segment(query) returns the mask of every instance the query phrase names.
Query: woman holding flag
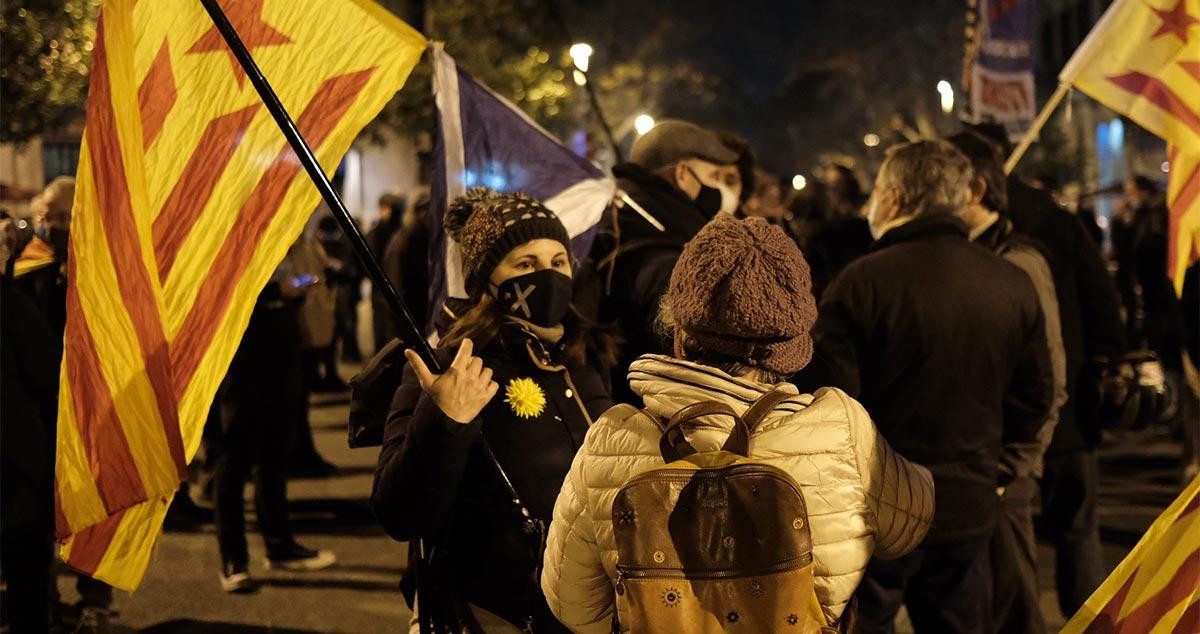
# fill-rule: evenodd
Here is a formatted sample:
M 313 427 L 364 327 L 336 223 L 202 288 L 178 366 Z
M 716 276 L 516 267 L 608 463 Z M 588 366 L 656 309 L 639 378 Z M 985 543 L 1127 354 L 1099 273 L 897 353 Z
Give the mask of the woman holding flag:
M 434 375 L 413 351 L 405 351 L 409 362 L 387 422 L 372 495 L 372 507 L 384 529 L 397 541 L 426 540 L 426 573 L 432 577 L 433 596 L 421 598 L 418 609 L 435 611 L 435 622 L 480 632 L 481 608 L 518 627 L 540 632 L 566 631 L 549 612 L 538 584 L 544 537 L 561 484 L 591 422 L 612 404 L 596 366 L 616 357 L 611 347 L 571 311 L 572 275 L 568 233 L 556 216 L 539 202 L 521 194 L 503 195 L 480 188 L 455 201 L 445 216 L 445 229 L 461 248 L 469 307 L 444 333 L 437 354 L 446 372 Z M 412 605 L 412 576 L 406 580 L 406 593 Z

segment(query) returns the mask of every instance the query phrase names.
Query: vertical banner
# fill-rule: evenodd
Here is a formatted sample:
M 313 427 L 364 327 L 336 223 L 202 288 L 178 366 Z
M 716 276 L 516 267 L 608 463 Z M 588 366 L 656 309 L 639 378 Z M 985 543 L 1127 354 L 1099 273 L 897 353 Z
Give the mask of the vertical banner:
M 1034 74 L 1035 64 L 1034 43 L 1037 32 L 1037 0 L 978 0 L 978 48 L 969 60 L 970 67 L 964 71 L 970 81 L 970 120 L 975 123 L 990 122 L 1004 124 L 1011 139 L 1019 139 L 1029 128 L 1037 114 Z

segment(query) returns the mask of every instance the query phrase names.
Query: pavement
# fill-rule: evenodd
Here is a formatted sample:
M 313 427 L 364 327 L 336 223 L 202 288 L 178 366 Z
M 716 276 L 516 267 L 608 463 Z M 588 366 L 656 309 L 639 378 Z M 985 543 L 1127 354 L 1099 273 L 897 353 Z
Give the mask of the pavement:
M 338 475 L 324 479 L 292 480 L 289 484 L 290 509 L 297 539 L 306 546 L 333 550 L 339 562 L 327 570 L 304 573 L 266 571 L 263 564 L 264 549 L 256 533 L 250 536 L 251 572 L 263 585 L 255 595 L 232 595 L 222 592 L 218 583 L 219 559 L 215 534 L 210 524 L 195 532 L 166 532 L 160 540 L 142 586 L 133 594 L 117 591 L 114 602 L 119 632 L 192 633 L 309 632 L 348 633 L 395 632 L 407 625 L 410 614 L 397 588 L 406 561 L 404 545 L 391 541 L 375 523 L 367 505 L 378 449 L 349 449 L 346 444 L 347 395 L 313 397 L 312 422 L 315 442 L 322 456 L 339 467 Z M 1103 476 L 1100 514 L 1106 569 L 1111 571 L 1182 488 L 1178 476 L 1179 446 L 1162 435 L 1148 433 L 1109 438 L 1102 453 Z M 1052 632 L 1058 630 L 1065 620 L 1059 612 L 1053 589 L 1053 550 L 1042 543 L 1039 556 L 1044 612 Z M 76 600 L 73 577 L 65 572 L 57 579 L 64 602 Z M 902 618 L 897 631 L 911 630 Z M 252 503 L 247 505 L 248 519 L 253 517 Z

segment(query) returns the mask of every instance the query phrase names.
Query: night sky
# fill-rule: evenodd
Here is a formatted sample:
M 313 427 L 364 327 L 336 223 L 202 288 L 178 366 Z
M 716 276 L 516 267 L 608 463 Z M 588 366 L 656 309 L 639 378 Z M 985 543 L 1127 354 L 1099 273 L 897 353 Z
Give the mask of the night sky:
M 889 132 L 891 119 L 897 114 L 911 127 L 921 115 L 946 132 L 954 127 L 953 121 L 939 110 L 935 85 L 942 78 L 957 86 L 961 72 L 965 4 L 960 0 L 926 0 L 900 3 L 894 0 L 737 2 L 657 0 L 614 0 L 609 2 L 558 0 L 573 39 L 588 41 L 594 45 L 593 70 L 634 57 L 663 64 L 688 64 L 713 84 L 714 98 L 706 101 L 680 91 L 653 92 L 653 103 L 640 106 L 658 117 L 679 117 L 740 132 L 751 140 L 763 164 L 780 175 L 812 170 L 821 156 L 840 155 L 870 164 L 896 136 Z M 884 142 L 872 151 L 862 145 L 863 134 L 877 132 Z

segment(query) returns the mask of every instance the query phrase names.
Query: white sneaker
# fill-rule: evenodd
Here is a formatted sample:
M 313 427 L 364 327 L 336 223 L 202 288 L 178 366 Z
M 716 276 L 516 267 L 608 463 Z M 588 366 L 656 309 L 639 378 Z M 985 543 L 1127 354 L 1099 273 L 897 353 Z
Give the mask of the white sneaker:
M 326 550 L 314 550 L 302 547 L 298 544 L 293 544 L 286 553 L 278 554 L 274 557 L 268 556 L 265 563 L 268 570 L 314 571 L 331 567 L 338 559 L 333 552 Z
M 222 589 L 228 593 L 249 593 L 256 590 L 257 586 L 245 567 L 230 563 L 225 563 L 219 577 Z

